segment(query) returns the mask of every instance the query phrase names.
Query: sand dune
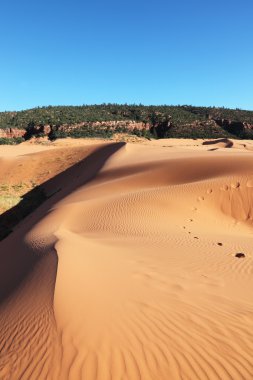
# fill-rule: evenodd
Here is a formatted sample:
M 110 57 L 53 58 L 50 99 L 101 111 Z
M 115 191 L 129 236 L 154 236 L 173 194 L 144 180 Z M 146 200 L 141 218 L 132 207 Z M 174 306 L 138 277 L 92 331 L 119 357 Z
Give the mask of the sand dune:
M 67 140 L 68 155 L 76 151 L 72 164 L 54 168 L 52 176 L 45 178 L 43 187 L 49 198 L 36 210 L 16 226 L 14 232 L 0 242 L 0 379 L 104 380 L 137 379 L 153 380 L 206 379 L 253 379 L 253 256 L 253 175 L 251 141 L 241 145 L 234 140 L 230 150 L 222 142 L 214 152 L 211 144 L 202 145 L 203 141 L 183 140 L 163 140 L 141 144 L 72 142 Z M 16 163 L 29 167 L 29 145 L 18 155 L 7 158 L 3 153 L 0 180 L 8 168 L 14 173 Z M 50 160 L 64 148 L 63 142 L 57 145 L 32 154 L 34 162 L 43 156 Z M 244 253 L 245 257 L 237 258 L 235 253 Z

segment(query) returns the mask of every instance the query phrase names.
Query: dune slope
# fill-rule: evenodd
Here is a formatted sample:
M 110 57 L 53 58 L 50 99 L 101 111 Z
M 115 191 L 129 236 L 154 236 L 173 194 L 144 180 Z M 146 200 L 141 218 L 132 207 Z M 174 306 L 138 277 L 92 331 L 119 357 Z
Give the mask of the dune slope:
M 90 145 L 81 161 L 43 184 L 44 189 L 51 197 L 16 227 L 15 231 L 0 243 L 0 379 L 71 379 L 75 380 L 162 379 L 253 379 L 253 299 L 252 295 L 253 277 L 252 239 L 253 235 L 253 182 L 252 153 L 245 148 L 210 150 L 210 145 L 187 148 L 181 145 L 170 147 L 160 144 L 135 145 L 118 143 Z M 236 258 L 236 253 L 243 253 L 246 257 Z

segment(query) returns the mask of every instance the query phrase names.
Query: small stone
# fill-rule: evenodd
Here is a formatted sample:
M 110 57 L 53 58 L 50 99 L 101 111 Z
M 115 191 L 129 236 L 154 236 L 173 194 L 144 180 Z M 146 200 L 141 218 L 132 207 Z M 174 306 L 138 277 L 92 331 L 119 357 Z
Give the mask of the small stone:
M 217 245 L 221 246 L 224 245 L 220 242 L 218 242 Z

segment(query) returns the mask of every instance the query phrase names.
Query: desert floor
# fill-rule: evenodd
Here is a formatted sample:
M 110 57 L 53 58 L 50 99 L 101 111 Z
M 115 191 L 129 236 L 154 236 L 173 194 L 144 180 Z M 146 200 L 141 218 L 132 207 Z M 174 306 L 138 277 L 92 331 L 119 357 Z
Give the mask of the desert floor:
M 0 242 L 0 379 L 23 380 L 126 380 L 193 380 L 198 379 L 253 380 L 253 142 L 245 141 L 162 140 L 132 143 L 67 139 L 44 145 L 24 143 L 18 146 L 0 147 L 0 221 L 4 228 L 10 217 L 20 218 L 27 193 L 36 195 L 36 186 L 41 185 L 47 199 L 30 214 L 14 227 L 14 231 Z M 235 257 L 242 252 L 245 257 Z

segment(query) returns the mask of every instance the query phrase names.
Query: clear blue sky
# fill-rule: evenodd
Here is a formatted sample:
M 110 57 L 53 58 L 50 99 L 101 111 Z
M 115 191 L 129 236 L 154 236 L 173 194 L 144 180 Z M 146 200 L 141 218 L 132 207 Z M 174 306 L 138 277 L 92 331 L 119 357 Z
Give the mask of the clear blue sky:
M 125 103 L 215 105 L 236 108 L 253 109 L 253 0 L 162 0 L 94 1 L 64 0 L 2 0 L 0 7 L 1 20 L 0 25 L 0 110 L 17 110 L 46 105 L 74 105 L 110 102 Z

